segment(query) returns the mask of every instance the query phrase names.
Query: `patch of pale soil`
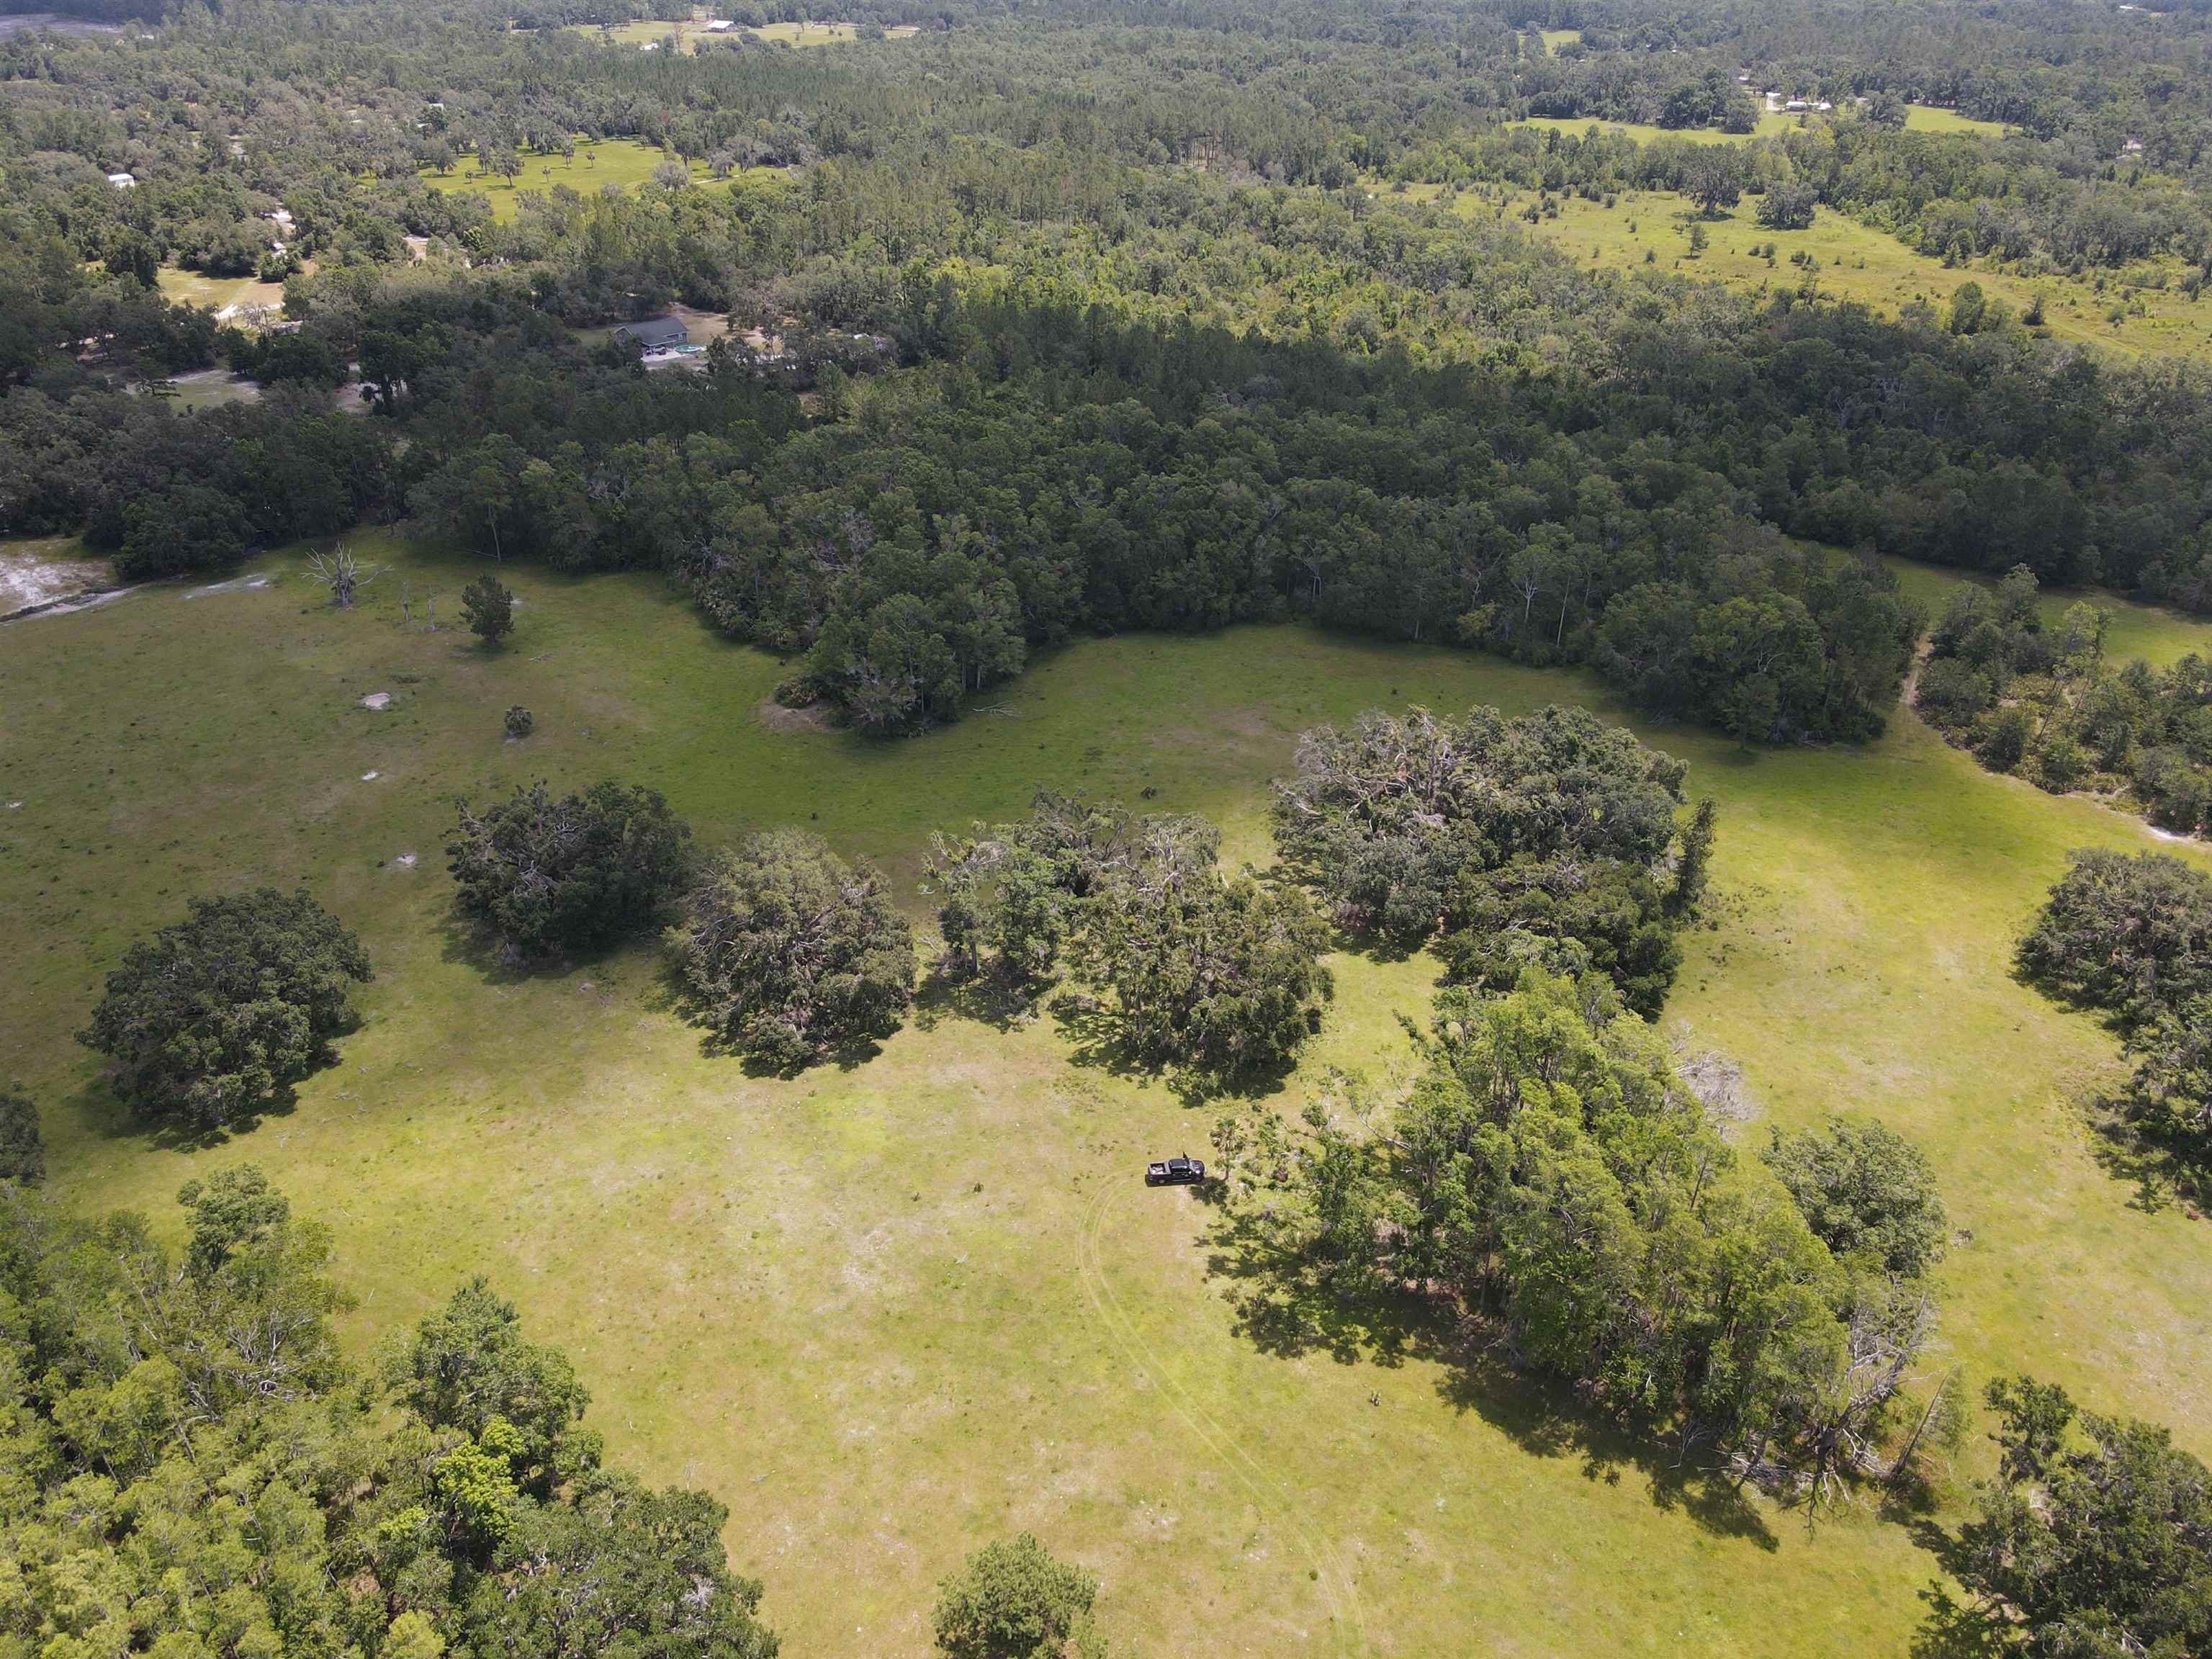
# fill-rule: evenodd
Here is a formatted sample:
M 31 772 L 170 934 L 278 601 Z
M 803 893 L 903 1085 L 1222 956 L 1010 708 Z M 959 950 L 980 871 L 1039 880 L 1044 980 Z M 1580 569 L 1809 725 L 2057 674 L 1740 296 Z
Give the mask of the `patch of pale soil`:
M 84 599 L 107 585 L 108 571 L 103 562 L 64 556 L 49 550 L 54 544 L 0 546 L 0 618 Z
M 232 403 L 255 403 L 261 399 L 264 390 L 259 383 L 221 367 L 188 372 L 172 377 L 168 386 L 179 406 L 189 410 L 212 407 Z
M 2208 845 L 2207 838 L 2191 834 L 2172 831 L 2146 822 L 2142 826 L 2154 839 L 2162 842 L 2200 846 Z
M 183 597 L 187 599 L 229 592 L 257 591 L 270 586 L 271 578 L 265 574 L 235 578 L 189 590 Z
M 779 732 L 826 732 L 835 728 L 830 710 L 825 705 L 817 705 L 803 708 L 789 708 L 770 697 L 763 700 L 757 708 L 756 717 L 766 728 Z
M 398 854 L 387 861 L 387 867 L 403 870 L 410 870 L 415 867 L 417 860 L 416 854 L 411 852 Z

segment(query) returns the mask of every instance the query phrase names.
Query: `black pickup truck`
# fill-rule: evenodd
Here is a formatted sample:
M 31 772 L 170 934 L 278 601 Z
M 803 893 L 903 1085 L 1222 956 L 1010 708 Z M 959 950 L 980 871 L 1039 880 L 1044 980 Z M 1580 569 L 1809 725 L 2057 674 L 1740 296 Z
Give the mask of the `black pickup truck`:
M 1206 1171 L 1203 1162 L 1179 1155 L 1170 1158 L 1148 1164 L 1146 1176 L 1147 1185 L 1197 1184 L 1204 1182 Z

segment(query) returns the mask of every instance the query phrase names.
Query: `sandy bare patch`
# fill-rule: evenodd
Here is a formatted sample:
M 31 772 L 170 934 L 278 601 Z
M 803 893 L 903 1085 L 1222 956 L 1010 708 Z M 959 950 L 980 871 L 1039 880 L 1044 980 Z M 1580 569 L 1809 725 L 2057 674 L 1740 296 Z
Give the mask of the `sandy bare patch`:
M 109 572 L 105 562 L 73 556 L 77 544 L 67 538 L 43 538 L 0 545 L 0 618 L 86 598 L 107 586 Z
M 186 599 L 230 592 L 258 591 L 270 586 L 271 578 L 264 574 L 234 578 L 191 589 L 183 596 Z
M 757 707 L 756 716 L 759 722 L 769 730 L 782 733 L 830 731 L 835 728 L 831 711 L 825 706 L 819 704 L 802 708 L 790 708 L 769 697 Z

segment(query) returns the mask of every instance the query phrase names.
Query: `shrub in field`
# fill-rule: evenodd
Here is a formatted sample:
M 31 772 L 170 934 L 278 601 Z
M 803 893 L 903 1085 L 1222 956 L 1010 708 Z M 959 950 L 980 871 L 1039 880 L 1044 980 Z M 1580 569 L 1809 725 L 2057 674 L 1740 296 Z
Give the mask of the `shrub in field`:
M 236 896 L 193 901 L 187 919 L 133 946 L 106 982 L 106 994 L 80 1040 L 112 1060 L 117 1091 L 149 1117 L 177 1120 L 198 1130 L 221 1127 L 277 1099 L 330 1055 L 330 1039 L 356 1023 L 349 995 L 352 985 L 372 978 L 371 966 L 356 938 L 307 895 L 264 889 Z
M 491 927 L 510 953 L 521 957 L 603 945 L 653 924 L 683 878 L 689 831 L 657 791 L 604 781 L 580 793 L 555 798 L 542 781 L 480 811 L 465 802 L 448 851 L 460 909 Z
M 1879 1123 L 1835 1117 L 1821 1128 L 1773 1136 L 1765 1156 L 1815 1233 L 1839 1261 L 1864 1261 L 1880 1271 L 1903 1278 L 1917 1277 L 1942 1258 L 1948 1223 L 1929 1160 L 1914 1145 Z
M 1097 1583 L 1089 1573 L 1056 1560 L 1034 1536 L 1026 1533 L 990 1544 L 969 1557 L 960 1572 L 945 1580 L 933 1621 L 938 1650 L 948 1659 L 1104 1659 L 1109 1649 L 1091 1623 Z
M 758 834 L 714 858 L 685 902 L 683 918 L 667 937 L 678 970 L 704 1020 L 736 1051 L 781 1072 L 799 1070 L 849 1046 L 887 1036 L 897 1029 L 912 999 L 916 965 L 911 929 L 892 905 L 880 873 L 869 866 L 849 866 L 817 836 L 783 828 Z
M 14 1181 L 28 1186 L 43 1182 L 46 1171 L 45 1153 L 36 1108 L 27 1096 L 13 1091 L 0 1091 L 0 1181 Z

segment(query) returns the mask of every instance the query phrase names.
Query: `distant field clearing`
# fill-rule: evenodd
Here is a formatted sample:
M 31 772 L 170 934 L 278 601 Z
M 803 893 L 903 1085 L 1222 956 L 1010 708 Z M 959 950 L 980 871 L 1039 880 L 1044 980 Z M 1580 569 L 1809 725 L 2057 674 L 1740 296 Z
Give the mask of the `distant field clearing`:
M 495 222 L 507 222 L 517 216 L 522 196 L 564 185 L 583 195 L 592 195 L 609 185 L 629 190 L 650 183 L 658 167 L 678 158 L 657 146 L 627 138 L 592 140 L 578 137 L 573 156 L 526 151 L 519 155 L 522 171 L 512 180 L 480 172 L 474 156 L 459 161 L 446 172 L 424 171 L 422 178 L 435 189 L 475 192 L 487 198 Z M 705 161 L 694 157 L 688 169 L 694 186 L 726 190 L 731 179 L 716 179 Z M 768 179 L 782 177 L 780 168 L 741 169 L 731 178 Z
M 2117 274 L 2106 276 L 2101 294 L 2094 281 L 2054 276 L 2034 277 L 1972 266 L 1950 268 L 1886 234 L 1824 208 L 1807 231 L 1771 231 L 1756 223 L 1758 198 L 1747 196 L 1734 211 L 1705 223 L 1709 245 L 1700 257 L 1689 253 L 1692 204 L 1678 192 L 1621 192 L 1613 204 L 1554 195 L 1555 211 L 1530 223 L 1519 216 L 1538 198 L 1522 191 L 1509 194 L 1505 220 L 1552 242 L 1583 265 L 1674 271 L 1756 292 L 1798 288 L 1806 273 L 1793 252 L 1813 258 L 1818 292 L 1830 297 L 1855 300 L 1893 318 L 1917 301 L 1942 312 L 1954 289 L 1969 279 L 2021 316 L 2043 295 L 2045 326 L 2054 338 L 2097 343 L 2130 354 L 2212 358 L 2212 301 L 2191 301 L 2176 287 L 2161 289 L 2132 285 Z M 1497 213 L 1500 198 L 1468 189 L 1456 196 L 1456 210 L 1471 219 Z M 1403 192 L 1411 199 L 1434 199 L 1440 186 L 1413 183 Z M 1762 250 L 1771 241 L 1778 252 L 1771 267 Z M 2181 267 L 2170 264 L 2160 275 L 2178 280 Z
M 612 44 L 641 48 L 674 38 L 680 51 L 696 52 L 701 40 L 738 38 L 749 34 L 763 40 L 801 46 L 823 46 L 858 40 L 858 29 L 853 23 L 825 20 L 783 21 L 756 26 L 740 24 L 728 30 L 716 32 L 696 19 L 681 22 L 647 19 L 611 26 L 586 23 L 566 25 L 566 32 L 602 38 Z M 882 34 L 890 39 L 908 39 L 921 32 L 916 25 L 902 25 L 884 28 Z
M 1925 105 L 1915 104 L 1907 106 L 1907 131 L 1942 133 L 1970 132 L 1991 137 L 2001 137 L 2005 130 L 2003 124 L 1981 120 L 1966 116 L 1953 109 Z
M 1739 143 L 1754 137 L 1771 136 L 1802 125 L 1802 116 L 1762 111 L 1753 133 L 1731 134 L 1712 127 L 1672 129 L 1643 124 L 1613 121 L 1589 117 L 1565 118 L 1535 117 L 1506 124 L 1508 129 L 1554 131 L 1578 138 L 1595 129 L 1605 133 L 1624 136 L 1643 144 L 1669 138 L 1704 143 Z

